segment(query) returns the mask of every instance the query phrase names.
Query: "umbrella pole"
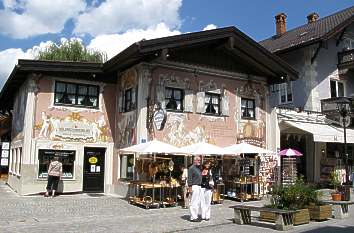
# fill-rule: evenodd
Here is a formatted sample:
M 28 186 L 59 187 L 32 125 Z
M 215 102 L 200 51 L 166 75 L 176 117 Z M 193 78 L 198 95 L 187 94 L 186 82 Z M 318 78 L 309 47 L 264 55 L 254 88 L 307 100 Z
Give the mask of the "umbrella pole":
M 155 185 L 154 187 L 155 183 L 155 181 L 156 175 L 154 171 L 153 180 L 153 184 L 152 195 L 152 199 L 153 205 L 155 202 Z M 153 163 L 155 163 L 156 159 L 156 155 L 154 152 L 153 157 Z

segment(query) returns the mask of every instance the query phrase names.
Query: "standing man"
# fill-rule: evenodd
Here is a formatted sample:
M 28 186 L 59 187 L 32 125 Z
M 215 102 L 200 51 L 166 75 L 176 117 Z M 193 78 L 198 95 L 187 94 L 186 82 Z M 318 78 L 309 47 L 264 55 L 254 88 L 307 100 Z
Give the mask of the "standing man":
M 201 189 L 202 177 L 201 171 L 200 169 L 201 157 L 199 156 L 195 156 L 193 161 L 193 165 L 188 169 L 188 181 L 187 181 L 189 192 L 191 196 L 190 205 L 190 221 L 193 222 L 198 222 L 198 215 L 201 209 L 201 202 L 203 194 Z

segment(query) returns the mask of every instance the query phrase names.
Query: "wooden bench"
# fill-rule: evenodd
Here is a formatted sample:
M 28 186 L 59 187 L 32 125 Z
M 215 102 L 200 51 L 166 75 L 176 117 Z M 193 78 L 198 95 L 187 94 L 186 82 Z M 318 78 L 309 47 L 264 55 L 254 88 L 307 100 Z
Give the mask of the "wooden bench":
M 339 201 L 325 200 L 320 202 L 327 204 L 331 204 L 333 208 L 334 214 L 333 212 L 333 217 L 337 219 L 343 219 L 349 217 L 349 206 L 353 204 L 354 204 L 354 202 L 352 201 Z
M 229 207 L 234 209 L 234 223 L 241 224 L 251 224 L 251 211 L 259 211 L 257 212 L 264 211 L 274 213 L 275 213 L 276 217 L 275 226 L 276 230 L 285 231 L 292 229 L 293 229 L 294 219 L 294 213 L 298 212 L 299 211 L 290 210 L 286 210 L 270 208 L 253 206 L 241 205 L 237 205 Z

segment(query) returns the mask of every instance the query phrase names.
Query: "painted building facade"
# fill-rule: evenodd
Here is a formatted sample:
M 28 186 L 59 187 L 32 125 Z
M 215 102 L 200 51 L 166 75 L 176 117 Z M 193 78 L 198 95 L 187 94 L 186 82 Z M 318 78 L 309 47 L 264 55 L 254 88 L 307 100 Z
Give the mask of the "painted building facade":
M 15 72 L 13 78 L 18 78 L 22 66 L 33 66 L 33 72 L 28 72 L 22 77 L 23 83 L 15 95 L 13 114 L 12 135 L 10 154 L 8 184 L 21 195 L 36 193 L 45 191 L 47 176 L 47 167 L 51 158 L 55 155 L 59 156 L 63 163 L 63 178 L 58 190 L 62 192 L 101 191 L 109 190 L 109 185 L 111 178 L 111 160 L 114 146 L 112 133 L 110 124 L 115 124 L 113 120 L 115 108 L 115 85 L 91 80 L 79 80 L 75 76 L 80 74 L 82 67 L 72 67 L 72 64 L 64 64 L 64 69 L 78 69 L 65 77 L 59 71 L 43 73 L 35 70 L 44 65 L 40 62 L 32 61 L 19 61 L 20 70 Z M 54 68 L 59 64 L 54 62 L 46 62 L 46 66 Z M 92 157 L 96 158 L 96 162 L 91 164 L 95 169 L 86 163 Z M 94 73 L 88 72 L 84 76 L 90 77 Z
M 282 81 L 280 74 L 273 79 L 266 72 L 261 75 L 261 71 L 247 60 L 245 55 L 238 59 L 226 52 L 214 54 L 225 44 L 210 38 L 210 34 L 204 32 L 205 39 L 202 43 L 197 43 L 191 37 L 188 41 L 189 46 L 185 47 L 180 45 L 183 41 L 183 37 L 177 37 L 174 48 L 169 47 L 171 41 L 156 41 L 158 48 L 155 52 L 156 58 L 150 62 L 141 62 L 118 74 L 117 88 L 118 96 L 118 104 L 116 132 L 116 147 L 121 148 L 155 139 L 180 147 L 204 141 L 220 146 L 226 146 L 244 141 L 261 147 L 268 148 L 275 142 L 270 134 L 271 110 L 268 104 L 269 91 L 268 91 L 269 83 Z M 114 182 L 115 192 L 123 196 L 127 195 L 129 180 L 135 178 L 137 164 L 134 155 L 118 154 L 114 161 L 114 170 L 117 174 L 112 175 L 118 179 Z M 273 176 L 273 169 L 277 164 L 273 156 L 263 156 L 261 171 L 266 176 Z M 161 109 L 166 113 L 163 125 L 160 129 L 154 123 L 154 114 Z M 197 46 L 198 51 L 209 50 L 209 56 L 206 62 L 202 55 L 198 54 L 192 46 Z M 222 60 L 228 60 L 234 67 L 226 67 Z M 225 38 L 227 44 L 235 35 L 228 34 Z M 219 36 L 229 29 L 218 29 Z M 240 64 L 248 66 L 249 70 L 240 69 Z M 153 42 L 147 41 L 149 48 L 154 47 Z M 181 53 L 186 55 L 183 60 L 179 60 Z M 293 75 L 290 68 L 289 77 Z M 145 47 L 141 43 L 139 47 Z M 168 46 L 168 51 L 164 50 Z
M 266 148 L 271 148 L 274 139 L 269 126 L 272 122 L 268 88 L 270 84 L 283 82 L 285 76 L 294 81 L 297 77 L 297 72 L 286 63 L 266 50 L 234 27 L 225 28 L 137 42 L 104 64 L 93 64 L 69 62 L 19 61 L 19 65 L 10 76 L 0 96 L 2 100 L 2 109 L 11 109 L 13 113 L 13 125 L 11 145 L 11 157 L 8 184 L 22 195 L 45 191 L 46 179 L 46 168 L 51 156 L 58 155 L 62 158 L 64 165 L 63 181 L 60 187 L 62 192 L 96 192 L 115 193 L 126 196 L 129 180 L 134 179 L 135 170 L 138 169 L 134 155 L 121 155 L 118 149 L 155 139 L 179 146 L 189 145 L 195 142 L 205 141 L 220 146 L 226 146 L 243 141 Z M 262 157 L 261 172 L 266 176 L 272 176 L 273 169 L 277 163 L 273 157 Z M 159 128 L 154 125 L 154 115 L 157 110 L 163 110 L 166 114 L 163 127 Z

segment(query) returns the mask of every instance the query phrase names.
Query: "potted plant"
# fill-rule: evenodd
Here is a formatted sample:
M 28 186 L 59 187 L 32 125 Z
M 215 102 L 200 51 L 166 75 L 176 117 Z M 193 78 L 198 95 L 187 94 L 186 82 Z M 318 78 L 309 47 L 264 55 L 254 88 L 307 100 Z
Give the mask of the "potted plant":
M 313 197 L 308 194 L 314 195 L 310 192 L 310 188 L 304 182 L 302 178 L 298 178 L 294 184 L 289 186 L 279 186 L 273 188 L 271 200 L 271 204 L 265 207 L 272 208 L 291 210 L 299 210 L 294 215 L 294 225 L 298 225 L 302 224 L 309 223 L 310 219 L 309 211 L 307 207 L 308 207 Z M 261 211 L 260 218 L 265 221 L 275 221 L 275 214 L 269 213 L 271 212 Z
M 341 184 L 339 174 L 335 171 L 337 170 L 332 170 L 330 174 L 330 182 L 334 189 L 334 191 L 335 192 L 331 193 L 332 199 L 334 201 L 341 201 L 341 194 L 338 190 L 338 188 Z

